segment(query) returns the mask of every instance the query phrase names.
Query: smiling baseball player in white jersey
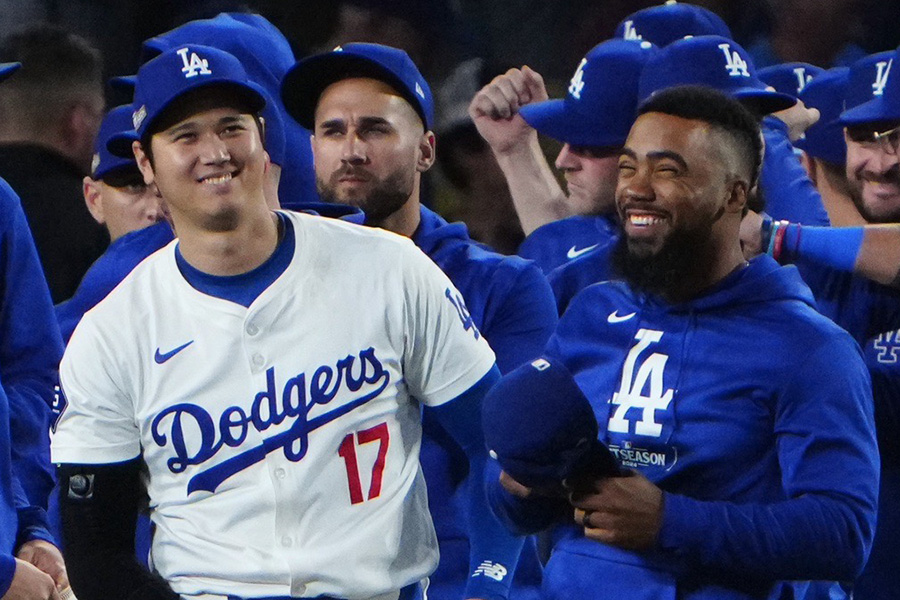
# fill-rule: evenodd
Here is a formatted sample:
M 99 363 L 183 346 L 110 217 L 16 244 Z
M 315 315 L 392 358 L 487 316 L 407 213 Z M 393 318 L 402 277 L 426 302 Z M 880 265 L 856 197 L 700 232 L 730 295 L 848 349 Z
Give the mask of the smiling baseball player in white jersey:
M 186 46 L 162 54 L 139 70 L 135 94 L 136 158 L 147 182 L 156 184 L 167 201 L 179 239 L 146 259 L 107 298 L 86 314 L 74 333 L 61 366 L 61 383 L 67 402 L 53 436 L 53 461 L 60 464 L 64 527 L 73 587 L 81 600 L 117 598 L 267 599 L 328 598 L 393 600 L 422 598 L 426 579 L 437 563 L 437 548 L 418 460 L 422 405 L 433 412 L 467 450 L 473 470 L 482 468 L 485 450 L 478 423 L 481 397 L 498 376 L 491 349 L 462 319 L 450 299 L 459 297 L 449 280 L 407 238 L 305 214 L 269 211 L 262 192 L 267 163 L 258 115 L 265 100 L 232 55 L 204 46 Z M 151 557 L 156 574 L 139 568 L 130 546 L 142 480 L 146 484 L 155 531 Z

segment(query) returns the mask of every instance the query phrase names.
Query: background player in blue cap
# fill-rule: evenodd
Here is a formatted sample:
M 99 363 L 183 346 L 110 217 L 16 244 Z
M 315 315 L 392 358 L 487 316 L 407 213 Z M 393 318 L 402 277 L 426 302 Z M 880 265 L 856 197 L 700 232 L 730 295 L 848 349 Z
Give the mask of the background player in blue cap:
M 848 335 L 815 311 L 811 295 L 796 273 L 764 257 L 745 263 L 738 234 L 748 195 L 760 170 L 760 134 L 755 118 L 737 102 L 711 90 L 688 87 L 662 91 L 643 106 L 621 154 L 617 206 L 625 231 L 617 262 L 626 281 L 593 285 L 575 297 L 547 348 L 547 354 L 567 367 L 592 405 L 603 441 L 633 474 L 596 481 L 593 487 L 571 490 L 576 526 L 557 544 L 545 571 L 544 591 L 547 598 L 748 598 L 817 597 L 800 579 L 851 580 L 865 564 L 874 528 L 878 472 L 869 381 L 859 350 Z M 542 526 L 557 514 L 542 498 L 518 498 L 507 490 L 523 491 L 508 482 L 506 491 L 494 483 L 492 503 L 522 530 Z
M 540 75 L 527 67 L 512 69 L 480 90 L 470 104 L 469 113 L 482 135 L 490 145 L 506 178 L 524 230 L 528 237 L 518 250 L 521 256 L 535 260 L 545 273 L 562 263 L 598 247 L 609 248 L 614 241 L 615 226 L 611 219 L 616 172 L 616 152 L 625 139 L 637 106 L 637 84 L 641 69 L 654 50 L 652 45 L 620 40 L 611 40 L 600 44 L 589 51 L 577 68 L 564 99 L 548 100 Z M 538 142 L 537 132 L 564 143 L 554 165 L 566 178 L 567 193 L 563 192 L 548 165 Z
M 375 44 L 346 44 L 331 52 L 312 56 L 300 62 L 286 77 L 282 86 L 285 104 L 300 124 L 314 131 L 313 146 L 319 192 L 323 200 L 361 207 L 367 215 L 366 222 L 408 237 L 445 272 L 463 296 L 454 298 L 471 329 L 486 338 L 496 353 L 498 366 L 503 373 L 534 357 L 540 351 L 556 325 L 556 312 L 550 288 L 538 268 L 519 258 L 501 256 L 470 240 L 463 224 L 449 224 L 420 203 L 420 175 L 431 167 L 435 157 L 432 96 L 429 86 L 404 51 Z M 521 540 L 513 539 L 491 515 L 471 506 L 471 490 L 481 485 L 477 472 L 465 477 L 464 453 L 435 420 L 426 415 L 422 460 L 442 558 L 428 591 L 429 598 L 444 599 L 501 597 L 528 598 L 536 596 L 540 568 L 531 544 L 517 570 L 516 587 L 510 592 Z
M 259 116 L 266 97 L 233 56 L 208 46 L 188 45 L 165 52 L 140 68 L 134 92 L 135 157 L 148 185 L 155 182 L 168 206 L 179 239 L 147 259 L 82 319 L 66 349 L 60 376 L 64 404 L 53 439 L 54 461 L 60 463 L 61 501 L 73 581 L 81 599 L 118 597 L 171 598 L 208 595 L 240 598 L 309 597 L 419 599 L 439 556 L 417 458 L 424 404 L 471 455 L 473 472 L 487 459 L 480 430 L 470 423 L 484 393 L 498 377 L 493 351 L 464 318 L 458 293 L 442 272 L 409 242 L 399 236 L 315 216 L 270 210 L 264 190 L 267 165 Z M 143 464 L 149 471 L 147 487 L 155 530 L 151 560 L 157 576 L 139 567 L 131 548 Z

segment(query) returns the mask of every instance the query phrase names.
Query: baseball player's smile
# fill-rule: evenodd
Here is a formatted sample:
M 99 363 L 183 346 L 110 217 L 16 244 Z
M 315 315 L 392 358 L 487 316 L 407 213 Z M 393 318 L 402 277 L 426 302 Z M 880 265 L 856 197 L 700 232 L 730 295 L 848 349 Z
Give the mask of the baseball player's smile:
M 658 212 L 630 209 L 626 209 L 623 223 L 626 233 L 630 237 L 650 237 L 658 235 L 662 226 L 663 228 L 668 220 L 668 215 Z

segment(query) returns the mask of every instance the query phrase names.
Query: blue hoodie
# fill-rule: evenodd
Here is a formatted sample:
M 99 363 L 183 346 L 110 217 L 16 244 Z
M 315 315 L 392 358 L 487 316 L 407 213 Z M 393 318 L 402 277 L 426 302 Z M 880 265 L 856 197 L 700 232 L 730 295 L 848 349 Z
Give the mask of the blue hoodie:
M 870 383 L 858 346 L 845 332 L 815 311 L 811 294 L 795 270 L 762 255 L 691 302 L 672 306 L 657 298 L 634 293 L 623 282 L 592 285 L 574 299 L 546 350 L 563 361 L 591 402 L 600 427 L 600 439 L 613 450 L 622 466 L 640 471 L 664 491 L 662 527 L 654 550 L 634 553 L 590 540 L 575 526 L 557 543 L 544 575 L 545 598 L 615 599 L 778 599 L 791 588 L 807 598 L 827 597 L 808 592 L 808 584 L 786 580 L 853 580 L 865 564 L 874 532 L 879 472 Z M 490 489 L 492 506 L 522 531 L 546 524 L 546 512 L 528 501 L 513 498 L 494 482 Z
M 465 225 L 458 223 L 451 224 L 423 206 L 420 210 L 420 224 L 412 238 L 415 244 L 437 264 L 461 293 L 473 323 L 495 352 L 499 369 L 504 373 L 539 355 L 557 322 L 555 304 L 548 284 L 538 268 L 524 259 L 497 254 L 469 238 Z M 437 571 L 432 575 L 428 595 L 435 600 L 469 598 L 505 598 L 509 583 L 507 579 L 502 586 L 486 577 L 470 578 L 470 562 L 476 566 L 485 560 L 507 564 L 521 542 L 512 539 L 502 526 L 487 514 L 481 516 L 480 539 L 469 539 L 465 504 L 465 488 L 472 483 L 466 476 L 466 456 L 426 411 L 423 441 L 420 459 L 428 486 L 429 502 L 440 546 L 441 560 Z M 512 597 L 519 599 L 536 598 L 540 579 L 540 567 L 533 541 L 528 541 L 523 549 L 513 581 Z
M 54 318 L 48 289 L 29 228 L 18 197 L 4 180 L 0 179 L 0 275 L 2 282 L 0 301 L 0 434 L 0 597 L 8 590 L 15 568 L 14 553 L 22 543 L 36 539 L 53 541 L 47 530 L 45 509 L 48 495 L 53 483 L 49 459 L 49 416 L 58 363 L 62 354 L 60 335 Z

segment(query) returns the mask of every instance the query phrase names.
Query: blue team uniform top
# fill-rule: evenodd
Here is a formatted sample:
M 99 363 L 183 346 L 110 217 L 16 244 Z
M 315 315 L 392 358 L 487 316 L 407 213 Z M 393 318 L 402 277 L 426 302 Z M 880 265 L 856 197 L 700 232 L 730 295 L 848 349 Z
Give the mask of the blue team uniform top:
M 113 242 L 88 270 L 71 299 L 54 307 L 64 342 L 67 343 L 72 333 L 84 314 L 103 299 L 142 261 L 148 256 L 166 245 L 174 239 L 173 232 L 167 223 L 161 222 L 145 228 L 127 233 Z
M 812 296 L 793 267 L 781 267 L 764 255 L 691 302 L 675 306 L 632 292 L 624 283 L 608 282 L 589 287 L 574 299 L 546 350 L 567 366 L 594 409 L 602 440 L 612 449 L 623 466 L 638 470 L 664 490 L 664 515 L 657 548 L 649 552 L 629 552 L 589 540 L 575 526 L 557 543 L 544 574 L 545 598 L 630 599 L 660 598 L 709 599 L 817 597 L 808 585 L 784 580 L 853 580 L 866 560 L 874 531 L 879 469 L 869 377 L 858 347 L 848 334 L 814 310 Z M 491 504 L 523 531 L 546 525 L 547 507 L 514 498 L 491 482 Z
M 58 364 L 62 354 L 62 346 L 47 286 L 30 231 L 18 197 L 5 181 L 0 179 L 0 270 L 3 286 L 0 301 L 0 408 L 0 597 L 8 590 L 15 568 L 13 553 L 20 544 L 33 539 L 53 540 L 48 532 L 45 512 L 48 494 L 53 485 L 49 459 L 49 417 Z
M 618 237 L 615 217 L 611 215 L 592 215 L 590 216 L 575 216 L 548 223 L 536 229 L 523 241 L 518 250 L 518 256 L 535 261 L 546 275 L 557 267 L 594 250 L 613 245 Z
M 814 293 L 819 310 L 851 334 L 864 349 L 865 360 L 871 376 L 879 447 L 882 464 L 880 501 L 876 533 L 871 556 L 866 568 L 854 587 L 854 598 L 861 600 L 888 599 L 900 588 L 900 554 L 896 550 L 896 541 L 900 535 L 900 507 L 896 504 L 900 493 L 900 445 L 896 433 L 900 425 L 900 342 L 897 337 L 897 331 L 900 327 L 900 292 L 847 272 L 842 272 L 808 262 L 801 257 L 795 264 Z
M 536 266 L 518 257 L 503 256 L 470 239 L 465 225 L 458 223 L 450 224 L 429 209 L 421 207 L 421 222 L 412 239 L 448 276 L 465 300 L 461 308 L 467 312 L 473 326 L 486 338 L 496 354 L 498 368 L 505 373 L 538 355 L 555 327 L 557 318 L 553 298 L 546 280 Z M 482 515 L 484 540 L 469 540 L 463 488 L 468 485 L 465 455 L 426 411 L 421 461 L 428 487 L 429 503 L 439 540 L 442 561 L 432 577 L 427 596 L 435 599 L 473 597 L 505 597 L 505 591 L 488 577 L 469 578 L 470 544 L 487 559 L 503 563 L 497 552 L 516 548 L 503 539 L 509 536 L 489 515 Z M 533 543 L 529 540 L 522 552 L 516 572 L 511 598 L 536 598 L 540 580 L 540 566 Z

